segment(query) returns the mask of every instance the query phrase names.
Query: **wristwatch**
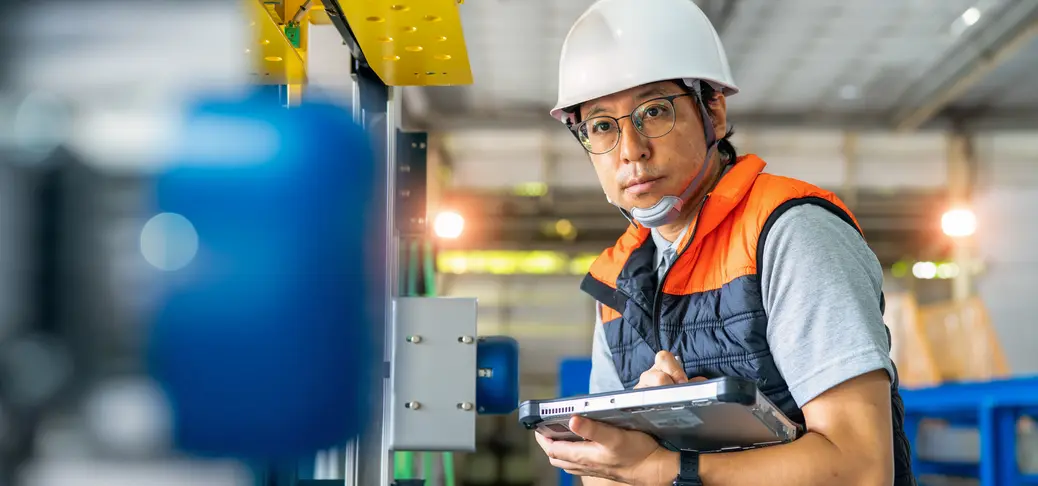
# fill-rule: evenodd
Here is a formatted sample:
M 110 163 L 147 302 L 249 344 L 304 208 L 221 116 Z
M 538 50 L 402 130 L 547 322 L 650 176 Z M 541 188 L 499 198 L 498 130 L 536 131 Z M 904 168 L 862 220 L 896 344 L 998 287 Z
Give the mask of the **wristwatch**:
M 679 472 L 673 483 L 673 486 L 702 486 L 703 484 L 699 475 L 699 453 L 694 451 L 683 451 L 680 452 L 680 461 Z

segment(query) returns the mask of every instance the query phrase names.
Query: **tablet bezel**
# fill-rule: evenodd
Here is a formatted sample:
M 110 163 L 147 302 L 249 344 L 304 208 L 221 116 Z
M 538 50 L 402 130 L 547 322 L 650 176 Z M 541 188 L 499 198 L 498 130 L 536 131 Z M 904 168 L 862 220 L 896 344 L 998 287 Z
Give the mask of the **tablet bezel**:
M 724 377 L 694 383 L 592 394 L 544 400 L 529 400 L 520 405 L 519 420 L 525 427 L 557 440 L 584 440 L 567 430 L 569 417 L 580 416 L 609 423 L 611 419 L 618 419 L 617 414 L 631 416 L 640 414 L 637 427 L 630 427 L 652 435 L 668 448 L 698 450 L 704 452 L 752 448 L 795 440 L 802 432 L 801 427 L 787 417 L 758 390 L 754 382 L 739 378 Z M 738 421 L 737 435 L 748 427 L 753 429 L 751 441 L 744 432 L 742 438 L 718 442 L 715 437 L 697 442 L 694 438 L 696 423 L 658 428 L 652 425 L 659 422 L 652 418 L 673 411 L 687 410 L 693 414 L 700 407 L 722 407 L 727 420 Z M 629 425 L 632 418 L 612 421 L 617 426 Z M 718 430 L 717 424 L 710 424 L 707 429 Z M 560 426 L 565 428 L 566 432 L 558 431 Z M 704 448 L 703 443 L 714 444 Z

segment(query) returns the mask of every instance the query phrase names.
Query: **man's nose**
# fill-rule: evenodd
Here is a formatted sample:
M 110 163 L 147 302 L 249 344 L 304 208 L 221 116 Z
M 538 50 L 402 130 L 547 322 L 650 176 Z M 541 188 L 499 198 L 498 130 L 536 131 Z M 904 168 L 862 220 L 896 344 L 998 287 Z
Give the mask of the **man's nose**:
M 635 127 L 633 121 L 629 118 L 621 120 L 620 144 L 621 158 L 626 162 L 631 162 L 647 160 L 649 157 L 648 139 L 641 134 Z

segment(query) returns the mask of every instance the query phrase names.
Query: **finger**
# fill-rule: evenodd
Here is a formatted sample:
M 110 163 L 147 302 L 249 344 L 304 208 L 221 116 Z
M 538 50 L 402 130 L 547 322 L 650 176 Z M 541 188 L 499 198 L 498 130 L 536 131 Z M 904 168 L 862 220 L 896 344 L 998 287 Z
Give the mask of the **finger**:
M 546 452 L 550 446 L 554 443 L 554 440 L 547 437 L 538 432 L 535 433 L 535 438 L 539 446 Z
M 556 441 L 546 449 L 546 454 L 550 459 L 554 459 L 582 465 L 597 464 L 604 462 L 603 455 L 609 451 L 600 444 L 587 440 L 578 442 L 560 441 Z
M 593 469 L 583 466 L 574 464 L 572 467 L 562 466 L 555 466 L 569 474 L 574 476 L 599 478 L 616 481 L 616 476 L 606 471 L 602 471 L 597 469 Z
M 688 383 L 687 377 L 679 362 L 673 354 L 667 351 L 661 351 L 655 355 L 655 361 L 653 368 L 663 372 L 670 376 L 674 383 Z
M 612 472 L 616 470 L 614 469 L 605 470 L 591 469 L 577 465 L 575 469 L 560 468 L 570 475 L 584 477 L 591 477 L 604 479 L 618 483 L 620 482 L 620 477 Z
M 600 444 L 609 450 L 622 444 L 627 432 L 607 424 L 578 416 L 573 416 L 569 422 L 569 427 L 574 433 L 595 444 Z M 571 459 L 580 463 L 594 463 L 596 458 L 584 456 L 580 454 L 600 452 L 598 448 L 588 448 L 573 449 Z
M 692 378 L 689 379 L 689 382 L 700 382 L 709 380 L 705 377 L 699 376 Z
M 661 386 L 674 384 L 673 380 L 671 376 L 654 368 L 642 373 L 639 379 L 639 381 L 635 388 L 643 388 Z
M 562 470 L 571 475 L 576 476 L 593 476 L 594 472 L 579 464 L 558 460 L 551 460 L 550 463 L 552 466 Z
M 549 458 L 549 461 L 552 466 L 557 468 L 562 469 L 571 474 L 578 475 L 587 475 L 589 472 L 586 466 L 574 462 L 556 458 Z
M 559 468 L 567 473 L 574 476 L 585 477 L 591 477 L 605 479 L 619 484 L 620 479 L 617 475 L 610 472 L 611 470 L 605 471 L 593 470 L 585 468 L 582 468 L 578 465 L 576 469 L 568 469 L 564 467 Z
M 637 389 L 661 386 L 674 384 L 673 378 L 669 375 L 654 368 L 642 373 L 638 383 L 634 388 Z

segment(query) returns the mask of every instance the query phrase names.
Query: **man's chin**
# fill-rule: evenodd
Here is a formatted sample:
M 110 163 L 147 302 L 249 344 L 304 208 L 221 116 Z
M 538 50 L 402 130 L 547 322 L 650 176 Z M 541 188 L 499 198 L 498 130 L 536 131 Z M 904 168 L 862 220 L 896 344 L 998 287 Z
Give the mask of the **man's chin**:
M 625 201 L 625 206 L 629 212 L 634 209 L 649 209 L 659 202 L 664 196 L 663 194 L 646 193 L 638 196 L 628 196 Z

